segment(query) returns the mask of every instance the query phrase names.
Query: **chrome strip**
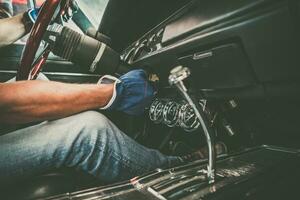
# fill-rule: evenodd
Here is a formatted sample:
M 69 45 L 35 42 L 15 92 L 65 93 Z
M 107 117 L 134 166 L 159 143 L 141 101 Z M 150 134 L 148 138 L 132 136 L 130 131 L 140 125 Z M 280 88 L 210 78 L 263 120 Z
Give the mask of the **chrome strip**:
M 193 56 L 193 60 L 197 60 L 202 59 L 213 56 L 213 52 L 209 51 L 211 52 L 202 53 L 204 52 L 195 53 Z
M 147 191 L 151 193 L 153 195 L 160 200 L 168 200 L 164 197 L 159 193 L 152 188 L 150 187 L 148 187 Z
M 90 71 L 89 69 L 90 72 L 95 72 L 96 68 L 96 66 L 101 59 L 103 55 L 106 48 L 106 44 L 102 43 L 101 44 L 100 48 L 95 58 L 90 67 Z

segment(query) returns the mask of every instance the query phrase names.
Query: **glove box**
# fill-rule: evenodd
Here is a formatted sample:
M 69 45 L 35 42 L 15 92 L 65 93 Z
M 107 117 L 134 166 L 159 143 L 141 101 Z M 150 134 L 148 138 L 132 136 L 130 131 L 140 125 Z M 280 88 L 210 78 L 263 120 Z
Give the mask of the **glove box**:
M 229 44 L 221 45 L 214 48 L 204 51 L 195 51 L 185 56 L 179 58 L 179 62 L 182 66 L 187 67 L 191 70 L 191 78 L 193 83 L 197 88 L 202 89 L 222 89 L 237 88 L 246 87 L 254 84 L 255 82 L 254 73 L 251 69 L 247 57 L 244 52 L 240 45 L 235 43 L 231 43 Z

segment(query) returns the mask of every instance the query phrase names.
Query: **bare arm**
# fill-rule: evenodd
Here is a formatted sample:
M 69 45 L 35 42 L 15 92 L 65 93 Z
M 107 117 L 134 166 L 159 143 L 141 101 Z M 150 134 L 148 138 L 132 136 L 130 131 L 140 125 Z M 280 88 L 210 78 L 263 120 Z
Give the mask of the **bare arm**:
M 19 124 L 40 121 L 62 118 L 77 113 L 87 110 L 94 109 L 105 106 L 108 103 L 112 96 L 113 90 L 113 84 L 106 85 L 86 84 L 70 84 L 54 82 L 42 81 L 35 80 L 37 81 L 22 81 L 14 83 L 0 83 L 0 122 L 11 124 Z
M 25 27 L 23 23 L 22 22 L 23 14 L 21 14 L 11 18 L 1 19 L 0 20 L 0 47 L 2 47 L 13 43 L 17 40 L 19 39 L 26 34 Z

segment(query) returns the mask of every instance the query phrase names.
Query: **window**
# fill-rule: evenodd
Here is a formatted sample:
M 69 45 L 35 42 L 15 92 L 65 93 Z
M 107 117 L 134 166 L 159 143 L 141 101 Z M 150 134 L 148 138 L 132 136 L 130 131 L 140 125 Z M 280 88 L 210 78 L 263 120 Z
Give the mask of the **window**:
M 100 23 L 109 0 L 77 0 L 77 2 L 79 6 L 94 26 L 94 27 L 98 27 Z M 22 13 L 30 8 L 33 8 L 35 4 L 38 7 L 42 5 L 45 0 L 0 0 L 0 8 L 1 8 L 6 12 L 4 13 L 9 13 L 10 16 L 16 15 L 20 13 Z M 75 24 L 71 19 L 68 23 L 65 23 L 65 26 L 67 26 L 79 32 L 81 32 L 81 31 Z M 24 44 L 26 41 L 26 37 L 23 38 L 16 43 L 19 43 Z
M 89 19 L 94 26 L 97 27 L 98 27 L 100 23 L 103 16 L 104 12 L 109 0 L 79 0 L 77 1 L 79 5 L 79 6 Z
M 77 2 L 79 6 L 89 19 L 94 26 L 98 27 L 100 23 L 106 7 L 108 3 L 109 0 L 77 0 Z M 35 5 L 38 7 L 42 5 L 45 0 L 0 0 L 0 8 L 1 8 L 12 16 L 23 12 L 31 8 Z
M 98 27 L 100 23 L 103 16 L 104 12 L 109 0 L 77 0 L 77 2 L 79 6 L 91 22 L 95 27 Z M 35 2 L 37 6 L 41 6 L 42 4 L 45 0 L 35 0 Z M 18 0 L 14 0 L 12 1 L 16 1 Z M 19 0 L 17 1 L 21 1 L 23 0 Z M 27 1 L 25 0 L 24 0 L 22 1 Z
M 10 16 L 16 15 L 23 12 L 27 10 L 30 6 L 27 1 L 28 0 L 0 0 L 0 7 L 8 13 L 9 13 Z

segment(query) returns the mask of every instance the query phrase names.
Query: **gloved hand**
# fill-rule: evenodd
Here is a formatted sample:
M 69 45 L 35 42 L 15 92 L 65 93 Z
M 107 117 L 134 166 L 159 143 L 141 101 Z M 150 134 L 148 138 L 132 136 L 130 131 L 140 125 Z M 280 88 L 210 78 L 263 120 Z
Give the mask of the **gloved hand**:
M 27 34 L 31 29 L 37 18 L 39 12 L 39 8 L 37 9 L 30 9 L 23 14 L 23 16 L 22 21 L 25 27 L 25 30 Z
M 68 22 L 73 16 L 78 11 L 79 7 L 76 1 L 74 0 L 69 0 L 64 9 L 64 11 L 62 15 L 62 17 L 63 21 Z
M 115 77 L 107 75 L 102 77 L 97 84 L 109 84 L 114 83 L 115 86 L 113 96 L 110 101 L 106 106 L 100 109 L 114 110 L 121 111 L 130 115 L 139 115 L 143 114 L 145 108 L 150 105 L 152 101 L 155 94 L 155 89 L 147 79 L 146 71 L 140 69 L 138 70 L 133 70 L 122 76 L 118 79 Z
M 32 26 L 34 24 L 38 16 L 38 15 L 40 8 L 35 8 L 33 9 L 34 8 L 30 9 L 25 13 L 27 14 L 29 18 L 32 23 Z

